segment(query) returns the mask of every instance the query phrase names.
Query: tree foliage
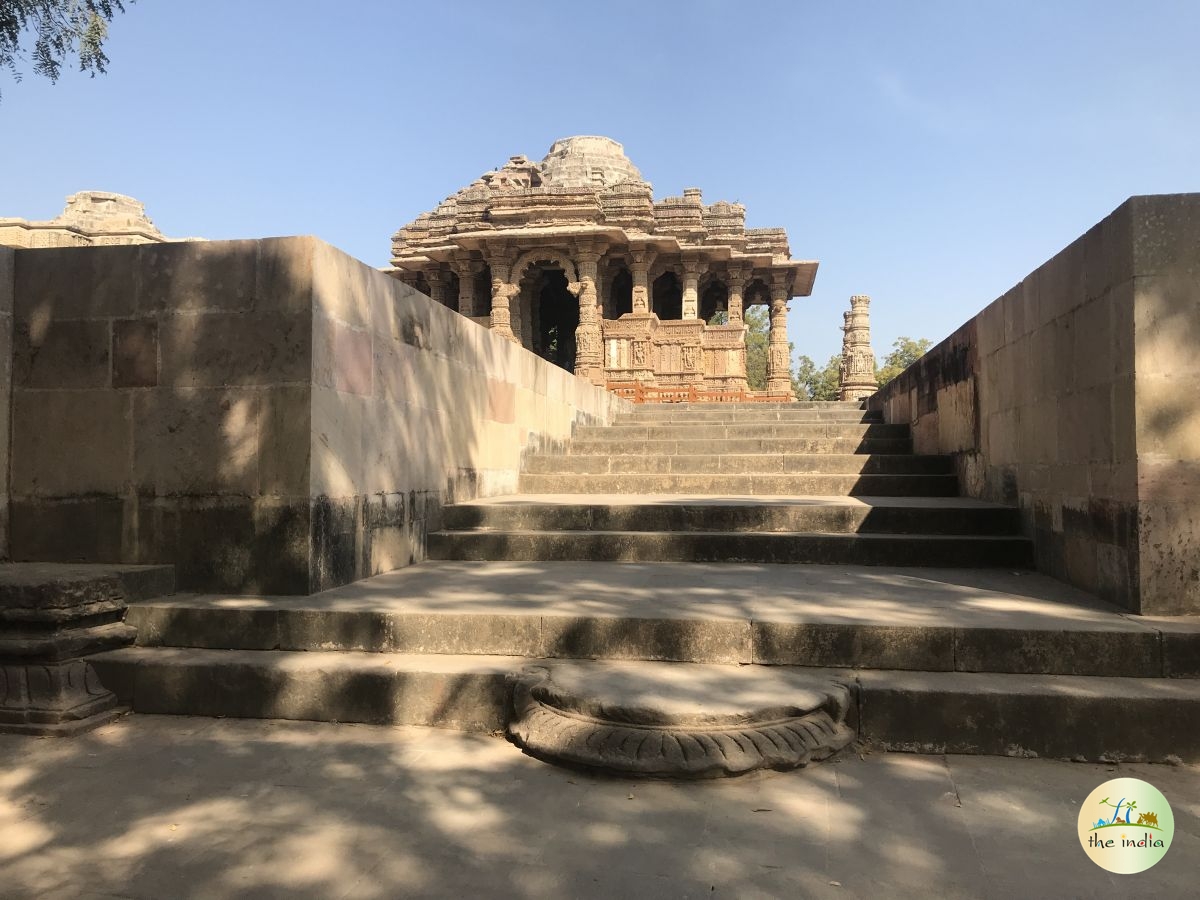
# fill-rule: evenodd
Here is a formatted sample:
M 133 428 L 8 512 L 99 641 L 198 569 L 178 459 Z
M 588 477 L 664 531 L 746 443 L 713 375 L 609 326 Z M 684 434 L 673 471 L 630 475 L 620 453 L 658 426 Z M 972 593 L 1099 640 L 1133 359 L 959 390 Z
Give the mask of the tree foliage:
M 898 375 L 919 358 L 931 347 L 931 341 L 924 338 L 914 340 L 906 336 L 901 336 L 894 342 L 892 352 L 885 357 L 881 366 L 877 367 L 876 373 L 878 383 L 881 387 Z
M 0 0 L 0 67 L 7 68 L 17 82 L 22 76 L 17 62 L 27 59 L 21 45 L 26 36 L 32 36 L 32 47 L 27 51 L 35 73 L 56 82 L 68 58 L 77 57 L 80 70 L 91 74 L 104 73 L 109 60 L 103 49 L 110 23 L 116 14 L 124 12 L 124 0 Z
M 744 317 L 746 328 L 746 357 L 747 377 L 749 389 L 759 391 L 766 389 L 769 333 L 769 315 L 766 307 L 759 305 L 752 305 L 745 308 Z
M 799 357 L 792 375 L 793 392 L 798 400 L 832 401 L 839 399 L 841 354 L 834 354 L 823 367 L 818 368 L 812 359 L 804 354 Z

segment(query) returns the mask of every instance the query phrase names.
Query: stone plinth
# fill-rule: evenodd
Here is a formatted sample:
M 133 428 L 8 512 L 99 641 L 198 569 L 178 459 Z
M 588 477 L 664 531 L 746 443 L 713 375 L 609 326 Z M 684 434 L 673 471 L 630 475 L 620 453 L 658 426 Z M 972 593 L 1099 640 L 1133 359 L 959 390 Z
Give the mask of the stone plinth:
M 513 679 L 513 717 L 508 727 L 509 737 L 530 754 L 548 761 L 642 777 L 677 778 L 712 778 L 741 774 L 760 769 L 793 769 L 830 756 L 851 742 L 854 732 L 844 723 L 851 699 L 847 687 L 819 677 L 786 672 L 717 667 L 659 666 L 643 663 L 612 663 L 602 667 L 561 664 L 534 666 Z
M 172 592 L 173 576 L 169 567 L 148 567 L 123 570 L 108 566 L 30 564 L 10 564 L 0 567 L 0 732 L 39 735 L 70 735 L 102 725 L 122 713 L 116 696 L 103 686 L 86 656 L 132 644 L 137 630 L 123 622 L 130 593 L 150 595 Z

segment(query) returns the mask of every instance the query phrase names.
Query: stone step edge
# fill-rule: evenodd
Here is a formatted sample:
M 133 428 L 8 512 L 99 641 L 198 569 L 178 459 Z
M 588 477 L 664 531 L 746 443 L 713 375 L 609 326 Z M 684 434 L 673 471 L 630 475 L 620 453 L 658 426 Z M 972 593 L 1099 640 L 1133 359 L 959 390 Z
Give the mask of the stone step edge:
M 744 563 L 917 566 L 1028 569 L 1034 566 L 1033 542 L 1021 536 L 771 532 L 673 531 L 516 531 L 500 530 L 431 531 L 427 536 L 427 558 L 448 561 L 579 561 Z
M 259 601 L 239 608 L 183 599 L 159 603 L 147 601 L 131 606 L 126 622 L 138 629 L 138 646 L 231 650 L 376 653 L 539 658 L 636 660 L 728 665 L 775 665 L 807 667 L 1128 677 L 1200 677 L 1200 632 L 1171 631 L 1121 618 L 1139 627 L 1112 628 L 1108 623 L 1090 623 L 1074 629 L 996 626 L 967 623 L 900 625 L 881 622 L 846 622 L 838 615 L 825 622 L 812 615 L 802 622 L 750 617 L 707 617 L 693 613 L 670 616 L 525 613 L 394 611 L 386 609 L 328 610 L 293 598 L 264 608 Z
M 1200 683 L 1185 680 L 1102 677 L 810 669 L 850 688 L 852 700 L 847 722 L 861 740 L 890 751 L 982 754 L 1101 761 L 1200 762 Z M 513 657 L 381 657 L 375 654 L 314 654 L 262 651 L 161 650 L 134 648 L 99 654 L 94 660 L 103 681 L 138 713 L 436 726 L 496 733 L 505 728 L 511 714 L 510 677 L 533 662 Z

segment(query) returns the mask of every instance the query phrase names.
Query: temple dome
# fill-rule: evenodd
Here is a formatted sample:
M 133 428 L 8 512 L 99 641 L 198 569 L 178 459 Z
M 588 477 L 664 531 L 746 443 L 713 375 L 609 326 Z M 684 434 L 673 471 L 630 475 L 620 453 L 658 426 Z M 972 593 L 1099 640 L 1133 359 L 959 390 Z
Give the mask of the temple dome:
M 600 189 L 631 180 L 643 182 L 640 172 L 625 155 L 621 144 L 605 136 L 575 136 L 556 140 L 540 165 L 542 179 L 549 187 L 588 188 Z

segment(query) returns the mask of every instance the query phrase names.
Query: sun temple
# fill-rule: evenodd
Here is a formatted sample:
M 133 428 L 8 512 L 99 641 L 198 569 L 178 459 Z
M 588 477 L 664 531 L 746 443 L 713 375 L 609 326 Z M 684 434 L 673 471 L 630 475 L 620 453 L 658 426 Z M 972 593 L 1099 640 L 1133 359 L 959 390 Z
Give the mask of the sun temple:
M 811 295 L 818 262 L 792 259 L 783 228 L 746 228 L 744 205 L 722 201 L 705 205 L 699 188 L 684 189 L 683 196 L 653 200 L 652 189 L 616 141 L 600 136 L 575 136 L 556 141 L 540 164 L 515 155 L 500 169 L 488 172 L 400 230 L 393 237 L 392 275 L 545 359 L 627 397 L 642 400 L 695 399 L 792 400 L 786 320 L 790 298 Z M 751 390 L 747 380 L 745 308 L 756 303 L 769 308 L 770 328 L 766 390 Z

